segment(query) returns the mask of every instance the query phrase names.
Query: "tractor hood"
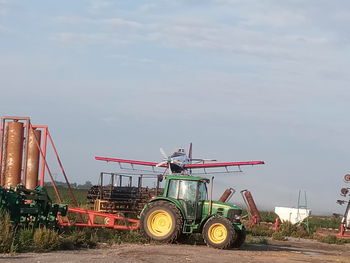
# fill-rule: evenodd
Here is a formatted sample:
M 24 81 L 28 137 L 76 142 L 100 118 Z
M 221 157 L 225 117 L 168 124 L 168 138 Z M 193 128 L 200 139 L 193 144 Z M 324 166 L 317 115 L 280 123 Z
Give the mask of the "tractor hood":
M 215 209 L 213 208 L 221 210 L 223 209 L 227 210 L 231 209 L 238 210 L 242 210 L 241 208 L 235 205 L 221 202 L 216 201 L 212 201 L 212 208 Z M 208 201 L 205 202 L 206 207 L 208 205 L 209 207 L 210 202 Z
M 235 205 L 216 201 L 212 201 L 210 206 L 210 201 L 205 201 L 203 206 L 202 213 L 203 216 L 206 217 L 214 215 L 222 216 L 227 218 L 232 222 L 236 222 L 236 223 L 240 222 L 242 212 L 241 208 Z

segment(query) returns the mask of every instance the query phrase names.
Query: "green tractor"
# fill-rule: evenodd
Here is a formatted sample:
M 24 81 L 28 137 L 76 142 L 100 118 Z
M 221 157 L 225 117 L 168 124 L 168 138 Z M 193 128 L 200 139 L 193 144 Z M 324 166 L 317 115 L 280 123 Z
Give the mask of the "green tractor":
M 211 197 L 208 201 L 207 185 L 210 181 L 205 178 L 181 175 L 168 175 L 165 181 L 165 187 L 163 195 L 154 198 L 145 206 L 140 215 L 141 223 L 141 231 L 147 237 L 153 240 L 172 243 L 173 242 L 180 242 L 190 234 L 195 233 L 201 233 L 205 242 L 208 246 L 220 249 L 237 248 L 241 246 L 245 240 L 246 234 L 244 226 L 241 222 L 242 209 L 236 206 L 225 203 L 213 201 Z M 212 187 L 209 195 L 212 196 Z

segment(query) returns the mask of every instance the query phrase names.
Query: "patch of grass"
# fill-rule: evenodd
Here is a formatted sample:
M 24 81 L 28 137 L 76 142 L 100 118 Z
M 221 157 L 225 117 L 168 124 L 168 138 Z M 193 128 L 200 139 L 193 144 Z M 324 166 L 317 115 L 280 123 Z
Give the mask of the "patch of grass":
M 84 248 L 93 248 L 97 246 L 97 237 L 95 233 L 89 233 L 85 231 L 73 231 L 67 235 L 61 235 L 60 238 L 60 249 L 66 250 L 70 250 Z
M 0 253 L 11 253 L 16 251 L 15 240 L 15 230 L 13 227 L 11 223 L 10 216 L 8 212 L 1 210 L 0 211 Z
M 81 207 L 87 203 L 87 194 L 88 190 L 86 189 L 72 189 L 73 192 L 76 198 L 78 204 L 80 208 Z M 73 202 L 68 189 L 66 188 L 59 187 L 58 190 L 62 199 L 62 202 L 66 204 L 74 206 Z M 54 189 L 52 186 L 46 186 L 47 192 L 53 202 L 56 203 L 58 202 L 57 198 L 55 194 Z
M 113 242 L 118 244 L 127 243 L 147 243 L 147 239 L 138 231 L 116 231 L 113 241 Z
M 59 237 L 58 232 L 55 231 L 50 229 L 44 228 L 39 228 L 35 230 L 33 237 L 33 250 L 37 252 L 45 252 L 57 249 L 60 245 Z
M 17 238 L 18 251 L 24 252 L 25 251 L 31 251 L 33 247 L 33 241 L 34 231 L 31 229 L 22 229 L 18 231 Z
M 289 239 L 281 232 L 274 232 L 272 235 L 272 239 L 282 241 L 286 241 Z
M 262 222 L 274 223 L 276 219 L 278 216 L 278 215 L 271 211 L 260 211 L 261 219 L 262 217 Z
M 333 244 L 342 244 L 349 243 L 350 241 L 350 240 L 340 239 L 335 236 L 331 236 L 331 235 L 329 236 L 323 236 L 325 237 L 318 236 L 314 237 L 319 241 L 324 243 Z
M 327 217 L 323 216 L 313 216 L 308 218 L 310 233 L 314 233 L 318 228 L 329 228 L 338 229 L 340 225 L 341 221 L 341 218 L 337 218 L 328 216 Z
M 61 248 L 64 249 L 82 248 L 87 247 L 91 248 L 97 246 L 97 243 L 117 244 L 130 243 L 148 243 L 147 239 L 138 231 L 117 230 L 108 228 L 95 228 L 97 229 L 89 228 L 76 228 L 64 228 L 61 234 L 62 238 L 62 243 Z
M 289 222 L 285 222 L 281 224 L 280 227 L 276 233 L 275 231 L 272 235 L 272 238 L 276 240 L 287 240 L 287 237 L 306 238 L 310 238 L 311 237 L 309 233 L 305 230 L 304 226 L 300 225 L 301 226 L 294 225 Z
M 264 237 L 254 236 L 250 234 L 249 233 L 246 237 L 245 243 L 250 244 L 266 244 L 268 243 L 266 238 Z
M 259 225 L 255 225 L 249 229 L 251 230 L 249 231 L 252 236 L 264 236 L 271 237 L 273 233 L 273 231 L 274 230 L 270 229 L 270 226 L 265 224 L 257 224 Z
M 289 222 L 285 222 L 281 224 L 279 229 L 278 230 L 279 233 L 284 236 L 292 236 L 293 233 L 297 231 L 297 226 Z

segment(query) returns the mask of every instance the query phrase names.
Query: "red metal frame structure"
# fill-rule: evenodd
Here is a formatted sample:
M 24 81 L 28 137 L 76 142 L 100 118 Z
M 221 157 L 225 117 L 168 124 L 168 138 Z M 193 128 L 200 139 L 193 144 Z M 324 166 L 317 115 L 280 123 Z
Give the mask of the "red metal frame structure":
M 0 140 L 0 175 L 1 173 L 0 180 L 0 185 L 2 185 L 3 181 L 3 176 L 2 172 L 3 156 L 4 151 L 3 146 L 4 142 L 5 130 L 6 121 L 24 121 L 26 122 L 25 127 L 26 127 L 24 139 L 24 150 L 23 154 L 22 171 L 21 180 L 23 183 L 25 179 L 24 177 L 26 173 L 27 169 L 28 148 L 29 129 L 30 123 L 30 117 L 26 117 L 8 116 L 4 116 L 6 117 L 1 117 Z
M 41 143 L 37 142 L 37 146 L 41 145 L 40 146 L 40 148 L 42 152 L 40 154 L 42 158 L 41 160 L 39 178 L 40 186 L 43 187 L 44 185 L 44 179 L 46 166 L 45 164 L 46 160 L 47 146 L 47 140 L 48 126 L 46 125 L 31 125 L 31 129 L 40 129 L 42 130 L 42 134 Z
M 60 226 L 73 226 L 96 227 L 104 227 L 117 229 L 124 230 L 133 230 L 139 228 L 140 221 L 136 219 L 130 219 L 123 217 L 119 215 L 103 213 L 90 210 L 83 209 L 76 207 L 69 207 L 68 210 L 69 212 L 78 214 L 80 222 L 74 222 L 67 217 L 63 218 L 59 216 L 58 218 Z M 44 186 L 45 170 L 48 172 L 58 200 L 62 204 L 62 199 L 60 195 L 57 187 L 46 159 L 47 145 L 47 137 L 52 148 L 63 175 L 69 191 L 70 195 L 75 206 L 78 206 L 78 204 L 75 196 L 68 179 L 66 173 L 51 135 L 48 126 L 40 125 L 31 125 L 30 129 L 37 128 L 43 129 L 43 145 L 41 149 L 39 142 L 36 141 L 37 146 L 40 150 L 40 153 L 42 157 L 42 164 L 40 178 L 40 186 Z M 106 224 L 99 224 L 95 222 L 95 217 L 103 218 Z M 123 222 L 123 225 L 115 224 L 117 222 Z M 87 223 L 84 219 L 84 215 L 87 216 Z
M 26 168 L 26 161 L 28 157 L 28 145 L 29 131 L 33 129 L 41 129 L 43 135 L 40 142 L 34 137 L 37 146 L 40 152 L 41 160 L 41 164 L 39 178 L 39 186 L 44 186 L 45 173 L 47 172 L 49 176 L 57 198 L 59 203 L 62 203 L 62 199 L 46 158 L 48 145 L 51 145 L 64 178 L 69 190 L 70 196 L 75 206 L 79 206 L 66 174 L 66 173 L 50 132 L 48 126 L 44 125 L 32 125 L 29 117 L 1 117 L 0 144 L 0 171 L 1 171 L 4 151 L 3 147 L 4 141 L 6 121 L 10 120 L 17 121 L 23 120 L 26 121 L 25 128 L 25 143 L 24 158 L 21 179 L 24 183 L 27 166 Z M 80 221 L 78 222 L 74 222 L 67 216 L 63 218 L 59 215 L 58 219 L 61 226 L 73 226 L 100 227 L 104 227 L 123 230 L 134 230 L 139 228 L 140 224 L 140 220 L 127 218 L 114 214 L 103 213 L 74 207 L 69 207 L 68 212 L 78 214 Z M 95 218 L 99 217 L 104 219 L 105 224 L 100 224 L 95 222 Z M 2 183 L 2 179 L 0 176 L 0 184 Z M 87 217 L 87 221 L 83 219 Z M 122 224 L 115 224 L 120 223 Z
M 53 150 L 58 163 L 65 180 L 66 184 L 67 184 L 70 195 L 74 204 L 74 205 L 78 206 L 78 204 L 75 196 L 73 192 L 62 163 L 60 158 L 58 152 L 51 135 L 49 131 L 48 126 L 44 125 L 32 125 L 31 124 L 30 129 L 42 129 L 43 131 L 43 144 L 42 148 L 37 140 L 36 143 L 38 148 L 39 148 L 42 159 L 41 165 L 40 178 L 40 186 L 44 187 L 45 167 L 48 172 L 50 176 L 55 192 L 57 196 L 61 203 L 61 198 L 58 191 L 56 184 L 54 181 L 52 174 L 46 160 L 47 146 L 47 138 L 49 138 L 49 141 Z
M 67 217 L 67 221 L 65 221 L 59 216 L 59 224 L 62 226 L 72 226 L 95 227 L 103 227 L 116 229 L 123 230 L 137 230 L 140 226 L 140 220 L 122 217 L 122 216 L 115 214 L 110 214 L 83 209 L 79 208 L 75 208 L 69 207 L 68 210 L 69 212 L 76 213 L 80 215 L 87 215 L 88 217 L 87 223 L 83 222 L 71 222 Z M 100 224 L 95 222 L 95 218 L 104 218 L 104 224 Z M 120 225 L 115 223 L 118 222 L 124 223 Z
M 337 238 L 346 239 L 350 239 L 350 231 L 347 231 L 345 226 L 346 225 L 342 223 L 340 227 L 340 230 L 338 234 L 337 233 Z
M 350 239 L 350 231 L 346 229 L 345 224 L 342 223 L 340 226 L 340 230 L 328 228 L 323 228 L 317 229 L 316 233 L 317 235 L 325 237 L 326 236 L 335 236 L 340 239 Z

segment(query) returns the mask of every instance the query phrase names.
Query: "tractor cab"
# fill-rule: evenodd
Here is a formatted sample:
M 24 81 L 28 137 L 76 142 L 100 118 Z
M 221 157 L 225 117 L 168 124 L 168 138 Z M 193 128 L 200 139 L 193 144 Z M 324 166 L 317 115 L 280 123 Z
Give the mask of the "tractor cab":
M 202 210 L 204 202 L 208 199 L 207 188 L 206 184 L 210 181 L 208 179 L 188 176 L 168 176 L 167 181 L 168 184 L 165 187 L 164 197 L 173 199 L 175 202 L 178 201 L 183 209 L 183 212 L 187 220 L 194 220 L 202 218 Z

